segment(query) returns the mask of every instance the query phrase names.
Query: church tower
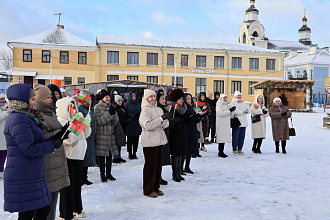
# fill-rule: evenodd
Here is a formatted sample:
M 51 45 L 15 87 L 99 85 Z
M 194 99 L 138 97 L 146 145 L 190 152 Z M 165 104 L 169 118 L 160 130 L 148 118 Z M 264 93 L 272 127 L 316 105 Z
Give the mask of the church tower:
M 304 16 L 302 20 L 303 26 L 298 30 L 299 36 L 299 42 L 307 46 L 308 46 L 312 45 L 311 36 L 311 29 L 307 26 L 306 9 L 304 11 Z
M 239 31 L 239 37 L 238 42 L 246 44 L 260 47 L 265 48 L 267 48 L 268 40 L 269 39 L 265 37 L 265 31 L 264 27 L 260 22 L 258 19 L 259 11 L 259 10 L 255 8 L 255 0 L 250 0 L 250 7 L 246 10 L 246 14 L 244 22 L 241 25 Z

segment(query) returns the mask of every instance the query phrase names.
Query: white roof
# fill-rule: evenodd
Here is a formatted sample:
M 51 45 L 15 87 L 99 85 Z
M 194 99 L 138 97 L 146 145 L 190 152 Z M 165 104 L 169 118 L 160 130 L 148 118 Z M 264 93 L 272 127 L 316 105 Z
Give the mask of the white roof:
M 270 50 L 245 44 L 239 43 L 227 43 L 200 41 L 195 41 L 175 40 L 155 38 L 151 38 L 134 36 L 126 36 L 104 35 L 97 35 L 97 45 L 104 44 L 116 45 L 133 46 L 139 46 L 163 48 L 176 48 L 206 50 L 227 51 L 246 52 L 267 53 L 271 53 L 275 54 L 279 53 L 278 51 Z
M 294 66 L 306 64 L 321 65 L 330 65 L 330 53 L 326 51 L 322 50 L 318 50 L 316 54 L 312 55 L 311 56 L 310 52 L 299 53 L 295 56 L 291 58 L 290 57 L 286 57 L 284 60 L 285 66 Z
M 42 32 L 32 35 L 14 40 L 8 42 L 8 44 L 15 43 L 29 44 L 50 45 L 62 45 L 77 46 L 92 47 L 96 47 L 96 45 L 76 36 L 63 29 L 59 27 L 56 27 L 56 28 Z
M 282 51 L 283 50 L 288 50 L 305 51 L 309 51 L 309 46 L 307 46 L 297 41 L 293 41 L 277 40 L 269 40 L 268 43 L 271 44 L 270 47 L 271 48 L 273 49 Z

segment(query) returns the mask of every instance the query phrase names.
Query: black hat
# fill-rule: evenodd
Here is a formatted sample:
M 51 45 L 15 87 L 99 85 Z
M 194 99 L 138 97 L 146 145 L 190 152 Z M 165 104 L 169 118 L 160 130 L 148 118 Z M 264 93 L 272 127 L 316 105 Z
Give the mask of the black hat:
M 176 89 L 172 90 L 172 91 L 168 97 L 169 102 L 170 101 L 174 101 L 175 102 L 179 99 L 183 97 L 184 97 L 184 93 L 182 89 Z
M 108 95 L 109 97 L 110 95 L 110 93 L 108 91 L 104 90 L 102 90 L 100 95 L 100 99 L 103 100 L 104 97 Z

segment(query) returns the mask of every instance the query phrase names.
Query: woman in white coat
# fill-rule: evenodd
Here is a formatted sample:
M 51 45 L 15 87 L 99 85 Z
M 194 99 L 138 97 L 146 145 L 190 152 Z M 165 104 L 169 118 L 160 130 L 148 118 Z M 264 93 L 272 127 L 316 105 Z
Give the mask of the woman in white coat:
M 234 111 L 234 117 L 238 118 L 241 124 L 239 127 L 233 128 L 232 129 L 232 139 L 233 155 L 245 155 L 243 151 L 242 150 L 244 144 L 246 128 L 248 126 L 246 113 L 247 114 L 249 110 L 249 109 L 247 105 L 242 98 L 242 94 L 238 91 L 235 91 L 233 100 L 232 101 L 230 105 L 231 107 L 236 106 L 236 108 Z
M 163 147 L 168 141 L 165 134 L 164 129 L 168 127 L 169 123 L 168 119 L 173 115 L 169 113 L 164 114 L 161 108 L 157 107 L 156 98 L 156 94 L 153 90 L 145 89 L 144 94 L 141 105 L 142 108 L 141 113 L 139 118 L 139 122 L 142 128 L 141 139 L 145 161 L 143 172 L 143 191 L 144 195 L 150 197 L 155 198 L 164 194 L 160 189 L 159 191 L 160 185 L 161 173 L 162 169 L 163 151 Z
M 1 140 L 0 149 L 0 179 L 4 178 L 3 177 L 4 165 L 7 155 L 7 150 L 5 137 L 3 132 L 6 119 L 8 115 L 7 110 L 8 107 L 5 99 L 5 95 L 1 93 L 0 96 L 0 142 Z
M 260 149 L 263 139 L 265 139 L 266 135 L 266 122 L 265 118 L 269 115 L 267 110 L 265 106 L 264 96 L 260 95 L 256 96 L 256 102 L 250 107 L 251 117 L 258 117 L 257 122 L 254 123 L 252 120 L 252 127 L 251 125 L 252 130 L 251 135 L 252 133 L 252 139 L 254 139 L 252 150 L 254 153 L 258 153 L 260 154 L 262 153 Z M 260 117 L 260 122 L 259 120 Z
M 227 95 L 223 94 L 221 94 L 219 99 L 216 104 L 216 143 L 218 143 L 218 156 L 224 158 L 229 157 L 223 152 L 224 150 L 224 146 L 226 142 L 231 142 L 231 135 L 230 120 L 232 111 L 234 111 L 236 107 L 230 107 L 227 101 Z

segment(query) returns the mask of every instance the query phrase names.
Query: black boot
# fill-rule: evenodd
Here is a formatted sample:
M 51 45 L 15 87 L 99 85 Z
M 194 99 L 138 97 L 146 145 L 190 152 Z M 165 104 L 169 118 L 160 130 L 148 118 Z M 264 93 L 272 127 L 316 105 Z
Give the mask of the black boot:
M 262 138 L 258 138 L 260 139 L 257 139 L 257 142 L 256 153 L 261 154 L 262 154 L 261 150 L 260 150 L 262 143 L 263 139 Z
M 279 141 L 275 141 L 276 149 L 276 153 L 279 153 Z
M 94 184 L 88 180 L 88 176 L 87 175 L 88 171 L 88 167 L 83 167 L 82 183 L 82 185 L 89 185 Z
M 193 170 L 192 172 L 190 168 L 191 155 L 187 155 L 186 157 L 186 161 L 185 165 L 184 172 L 192 174 L 194 174 Z
M 179 175 L 179 157 L 172 156 L 171 158 L 172 160 L 172 176 L 173 180 L 177 182 L 181 182 Z
M 224 150 L 224 143 L 219 143 L 218 146 L 218 156 L 224 158 L 228 157 L 228 155 L 227 155 L 223 152 Z
M 112 181 L 114 181 L 117 179 L 113 177 L 111 173 L 112 165 L 112 156 L 111 154 L 107 157 L 106 158 L 106 179 L 108 179 Z
M 182 155 L 181 157 L 180 164 L 180 175 L 187 175 L 184 173 L 184 169 L 183 168 L 186 157 L 186 155 Z
M 161 176 L 160 185 L 167 185 L 168 183 L 166 180 L 162 179 L 162 178 Z
M 281 143 L 282 147 L 282 153 L 285 154 L 286 154 L 286 141 L 282 141 Z
M 98 157 L 98 161 L 100 172 L 100 177 L 102 182 L 107 182 L 107 180 L 105 174 L 105 156 L 100 156 Z

